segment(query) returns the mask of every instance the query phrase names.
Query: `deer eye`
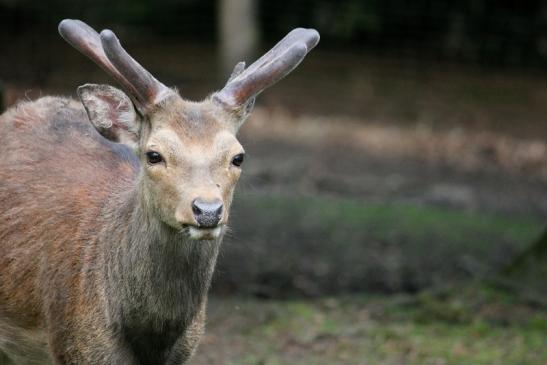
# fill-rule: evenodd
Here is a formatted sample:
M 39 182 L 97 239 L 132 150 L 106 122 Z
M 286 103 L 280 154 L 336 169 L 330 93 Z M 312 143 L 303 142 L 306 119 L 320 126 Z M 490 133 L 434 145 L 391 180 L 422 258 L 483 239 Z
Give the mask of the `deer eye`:
M 164 161 L 163 158 L 160 153 L 159 153 L 155 151 L 148 151 L 146 154 L 147 160 L 149 164 L 156 164 L 160 163 Z
M 245 154 L 241 153 L 236 155 L 232 158 L 232 162 L 231 163 L 235 166 L 240 167 L 244 160 L 244 155 Z

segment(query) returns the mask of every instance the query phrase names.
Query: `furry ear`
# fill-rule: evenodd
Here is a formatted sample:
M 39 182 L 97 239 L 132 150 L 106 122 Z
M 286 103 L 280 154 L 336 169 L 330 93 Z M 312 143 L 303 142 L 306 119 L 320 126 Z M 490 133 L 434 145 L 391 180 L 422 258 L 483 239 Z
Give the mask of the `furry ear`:
M 108 85 L 86 84 L 77 89 L 78 94 L 91 122 L 98 132 L 106 138 L 112 141 L 125 144 L 135 150 L 138 145 L 140 125 L 140 118 L 137 114 L 133 105 L 129 97 L 120 90 Z

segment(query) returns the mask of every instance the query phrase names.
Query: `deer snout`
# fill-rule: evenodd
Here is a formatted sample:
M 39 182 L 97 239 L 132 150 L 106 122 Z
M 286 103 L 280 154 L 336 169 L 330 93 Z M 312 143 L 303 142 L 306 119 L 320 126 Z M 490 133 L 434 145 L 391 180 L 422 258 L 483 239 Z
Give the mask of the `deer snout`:
M 211 201 L 207 201 L 200 198 L 196 198 L 192 203 L 192 210 L 199 227 L 210 228 L 216 227 L 220 221 L 222 216 L 223 208 L 223 204 L 220 199 L 216 199 Z

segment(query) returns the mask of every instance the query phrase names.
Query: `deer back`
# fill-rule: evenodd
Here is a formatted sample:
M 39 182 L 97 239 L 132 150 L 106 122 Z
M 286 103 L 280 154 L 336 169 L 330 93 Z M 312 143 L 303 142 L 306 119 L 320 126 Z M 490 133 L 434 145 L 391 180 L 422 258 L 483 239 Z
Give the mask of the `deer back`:
M 69 99 L 46 97 L 33 102 L 25 102 L 6 112 L 0 119 L 0 154 L 6 158 L 0 159 L 0 199 L 2 206 L 0 213 L 0 300 L 5 310 L 22 317 L 20 321 L 31 323 L 37 318 L 41 307 L 39 291 L 34 282 L 41 270 L 47 270 L 48 261 L 65 262 L 70 266 L 82 259 L 76 251 L 81 248 L 78 243 L 88 239 L 99 231 L 101 222 L 98 218 L 113 192 L 130 189 L 138 172 L 138 159 L 126 145 L 111 142 L 101 136 L 91 125 L 81 104 Z M 45 257 L 42 253 L 63 257 L 63 261 Z M 45 250 L 44 246 L 56 246 Z M 65 274 L 70 277 L 70 270 Z

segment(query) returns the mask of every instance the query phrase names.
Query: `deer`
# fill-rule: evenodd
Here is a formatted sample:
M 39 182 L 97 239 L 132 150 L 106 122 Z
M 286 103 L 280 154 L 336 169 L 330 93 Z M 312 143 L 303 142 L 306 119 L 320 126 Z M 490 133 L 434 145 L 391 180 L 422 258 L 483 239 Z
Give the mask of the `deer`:
M 269 51 L 249 66 L 242 62 L 238 63 L 223 88 L 198 102 L 185 100 L 176 89 L 165 86 L 128 54 L 113 31 L 106 29 L 99 33 L 81 20 L 66 19 L 59 23 L 58 32 L 67 42 L 109 74 L 124 90 L 108 85 L 86 84 L 76 89 L 79 100 L 51 95 L 17 104 L 0 116 L 0 338 L 0 351 L 7 361 L 18 364 L 184 364 L 191 358 L 204 331 L 208 292 L 221 242 L 226 230 L 235 186 L 240 176 L 245 154 L 236 134 L 251 112 L 257 95 L 289 74 L 319 42 L 319 33 L 313 29 L 298 28 L 291 31 Z

